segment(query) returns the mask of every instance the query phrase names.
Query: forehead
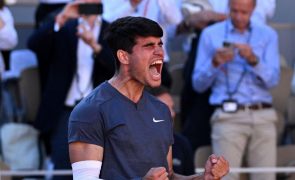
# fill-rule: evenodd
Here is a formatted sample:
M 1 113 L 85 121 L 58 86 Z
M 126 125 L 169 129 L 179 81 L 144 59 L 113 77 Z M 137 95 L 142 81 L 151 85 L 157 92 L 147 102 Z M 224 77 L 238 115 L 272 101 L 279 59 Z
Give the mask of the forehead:
M 135 42 L 136 40 L 136 44 L 140 44 L 151 43 L 157 43 L 161 42 L 161 37 L 153 37 L 155 36 L 144 37 L 138 36 L 137 38 L 136 36 Z
M 250 9 L 254 8 L 255 4 L 254 5 L 254 0 L 230 0 L 230 8 L 234 8 L 237 9 L 235 8 L 244 9 Z

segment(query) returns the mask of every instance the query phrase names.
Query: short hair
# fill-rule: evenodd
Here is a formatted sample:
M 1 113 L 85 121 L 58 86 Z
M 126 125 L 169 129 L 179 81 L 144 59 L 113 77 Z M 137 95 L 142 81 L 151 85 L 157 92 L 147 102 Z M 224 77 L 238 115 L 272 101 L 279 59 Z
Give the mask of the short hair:
M 116 60 L 116 70 L 118 70 L 120 66 L 120 63 L 117 56 L 117 51 L 121 49 L 122 50 L 129 52 L 127 53 L 132 53 L 132 49 L 136 43 L 136 39 L 139 37 L 150 37 L 148 36 L 157 37 L 162 37 L 163 35 L 163 31 L 159 24 L 156 22 L 152 20 L 142 17 L 134 17 L 129 16 L 121 18 L 120 18 L 110 24 L 104 37 L 108 44 Z
M 257 0 L 252 0 L 254 7 L 256 6 Z M 228 4 L 229 3 L 230 4 L 232 0 L 229 0 Z
M 146 89 L 151 95 L 152 93 L 152 95 L 157 97 L 167 93 L 170 94 L 170 93 L 169 89 L 162 85 L 158 86 L 160 87 L 153 87 L 155 88 L 150 87 L 146 87 Z

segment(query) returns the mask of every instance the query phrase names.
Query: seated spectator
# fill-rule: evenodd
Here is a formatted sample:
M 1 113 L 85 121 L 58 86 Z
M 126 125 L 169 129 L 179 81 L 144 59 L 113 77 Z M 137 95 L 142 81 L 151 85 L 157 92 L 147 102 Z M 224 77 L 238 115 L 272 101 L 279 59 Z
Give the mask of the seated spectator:
M 183 86 L 181 94 L 180 108 L 181 114 L 181 120 L 183 127 L 182 134 L 186 136 L 190 142 L 194 151 L 200 146 L 209 145 L 211 144 L 210 135 L 211 130 L 209 122 L 210 117 L 213 112 L 213 108 L 208 101 L 210 93 L 210 89 L 208 89 L 204 92 L 200 93 L 193 90 L 191 80 L 192 73 L 197 53 L 197 48 L 199 40 L 200 35 L 203 29 L 204 28 L 217 22 L 223 21 L 227 18 L 227 14 L 215 12 L 213 8 L 208 7 L 198 12 L 191 13 L 181 26 L 179 26 L 179 32 L 183 31 L 187 28 L 193 30 L 193 35 L 191 40 L 190 49 L 187 60 L 186 60 L 183 72 L 184 78 Z M 202 4 L 199 5 L 203 8 Z
M 172 145 L 173 169 L 175 173 L 186 175 L 191 175 L 195 173 L 194 171 L 193 154 L 191 146 L 187 138 L 179 133 L 173 133 L 174 139 L 174 144 Z M 171 113 L 172 118 L 174 121 L 175 117 L 174 104 L 173 99 L 169 92 L 165 87 L 161 86 L 160 87 L 149 89 L 149 92 L 151 92 L 151 94 L 155 96 L 161 101 L 167 105 Z

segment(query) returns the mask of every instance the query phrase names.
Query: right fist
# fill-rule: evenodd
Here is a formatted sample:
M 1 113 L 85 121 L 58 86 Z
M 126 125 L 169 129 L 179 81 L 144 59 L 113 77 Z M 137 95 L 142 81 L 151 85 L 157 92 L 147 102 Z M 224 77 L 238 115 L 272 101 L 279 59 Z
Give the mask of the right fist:
M 143 180 L 169 180 L 168 175 L 168 173 L 167 173 L 165 168 L 163 167 L 158 167 L 154 168 L 151 168 L 143 178 Z

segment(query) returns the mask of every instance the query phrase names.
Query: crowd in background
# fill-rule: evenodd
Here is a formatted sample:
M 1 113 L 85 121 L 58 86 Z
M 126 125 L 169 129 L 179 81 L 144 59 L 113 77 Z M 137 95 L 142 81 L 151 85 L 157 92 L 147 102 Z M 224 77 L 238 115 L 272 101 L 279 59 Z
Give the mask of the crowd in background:
M 278 40 L 276 32 L 267 24 L 267 20 L 275 14 L 276 0 L 210 0 L 206 1 L 182 0 L 102 0 L 103 8 L 103 14 L 76 17 L 63 13 L 67 3 L 74 3 L 67 0 L 40 0 L 35 17 L 35 29 L 28 41 L 28 46 L 37 56 L 41 87 L 41 100 L 36 119 L 33 124 L 39 132 L 46 154 L 50 157 L 55 169 L 71 169 L 68 152 L 67 136 L 68 132 L 68 118 L 73 108 L 80 100 L 88 95 L 96 86 L 112 77 L 115 71 L 114 67 L 115 62 L 103 38 L 104 31 L 110 23 L 118 18 L 126 16 L 141 16 L 149 18 L 159 23 L 164 31 L 163 41 L 165 54 L 162 75 L 162 84 L 165 88 L 156 93 L 151 90 L 154 95 L 160 97 L 164 94 L 168 94 L 168 101 L 173 104 L 169 92 L 174 82 L 169 71 L 169 62 L 172 58 L 170 53 L 169 44 L 173 43 L 174 37 L 184 35 L 185 41 L 179 42 L 190 48 L 181 50 L 186 52 L 188 58 L 182 60 L 184 64 L 183 73 L 183 84 L 180 103 L 180 120 L 182 125 L 180 135 L 175 133 L 175 157 L 173 161 L 176 171 L 185 174 L 192 174 L 193 152 L 201 146 L 213 144 L 213 152 L 225 156 L 234 167 L 240 167 L 245 154 L 247 154 L 248 166 L 272 167 L 276 165 L 276 115 L 269 90 L 278 84 L 280 76 Z M 9 68 L 9 53 L 17 44 L 17 36 L 11 13 L 2 0 L 0 0 L 0 51 L 0 71 L 3 75 Z M 268 180 L 275 179 L 274 174 L 269 173 Z M 263 173 L 261 177 L 251 177 L 255 179 L 263 179 L 267 176 Z M 65 179 L 64 176 L 56 176 L 52 179 Z M 229 175 L 228 179 L 239 179 Z M 187 147 L 181 149 L 176 146 Z M 172 117 L 174 112 L 171 108 Z M 230 112 L 226 112 L 227 107 Z

